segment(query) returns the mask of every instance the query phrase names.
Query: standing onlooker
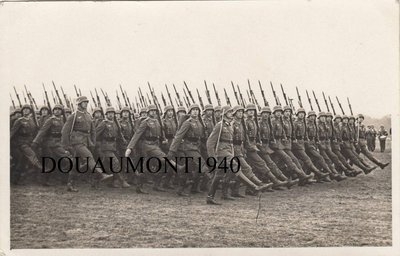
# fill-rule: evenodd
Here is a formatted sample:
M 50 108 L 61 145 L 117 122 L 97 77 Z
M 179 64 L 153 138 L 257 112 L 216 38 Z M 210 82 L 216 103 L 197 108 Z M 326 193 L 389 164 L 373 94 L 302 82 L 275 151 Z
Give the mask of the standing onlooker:
M 388 133 L 385 129 L 383 125 L 381 125 L 379 130 L 378 133 L 380 144 L 380 148 L 381 152 L 384 152 L 385 150 L 385 145 L 388 134 Z

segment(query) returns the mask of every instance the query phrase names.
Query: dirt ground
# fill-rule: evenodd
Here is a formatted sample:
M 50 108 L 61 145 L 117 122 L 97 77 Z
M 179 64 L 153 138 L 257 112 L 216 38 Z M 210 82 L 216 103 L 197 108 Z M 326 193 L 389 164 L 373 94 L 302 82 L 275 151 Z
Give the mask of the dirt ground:
M 384 170 L 377 169 L 369 175 L 363 175 L 340 182 L 318 184 L 271 193 L 264 193 L 261 198 L 261 209 L 257 225 L 255 220 L 258 208 L 258 198 L 250 197 L 232 202 L 226 202 L 221 206 L 211 206 L 205 204 L 206 195 L 194 195 L 189 198 L 178 198 L 172 191 L 164 193 L 150 191 L 151 195 L 137 195 L 134 187 L 127 189 L 114 189 L 104 186 L 101 191 L 92 190 L 87 184 L 80 185 L 80 193 L 67 193 L 64 186 L 42 187 L 37 185 L 15 186 L 11 188 L 11 248 L 117 248 L 148 247 L 297 247 L 340 246 L 388 246 L 392 245 L 391 178 L 391 164 Z M 390 161 L 391 153 L 376 153 L 376 157 L 385 161 Z

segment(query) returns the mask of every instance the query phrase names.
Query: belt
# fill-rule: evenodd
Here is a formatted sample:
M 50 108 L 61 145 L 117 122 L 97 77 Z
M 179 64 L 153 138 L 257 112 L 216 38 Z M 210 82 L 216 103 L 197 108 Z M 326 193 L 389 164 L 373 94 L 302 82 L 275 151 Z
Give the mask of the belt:
M 235 145 L 242 145 L 243 141 L 241 140 L 234 140 L 231 142 Z
M 304 139 L 303 136 L 296 136 L 296 139 L 299 140 L 303 140 Z
M 173 139 L 174 137 L 174 135 L 172 134 L 167 134 L 165 135 L 166 139 Z
M 112 142 L 116 141 L 116 138 L 104 138 L 105 141 Z
M 231 143 L 233 143 L 233 140 L 230 140 L 220 139 L 220 142 Z
M 151 141 L 155 141 L 159 140 L 159 137 L 145 137 L 145 140 Z

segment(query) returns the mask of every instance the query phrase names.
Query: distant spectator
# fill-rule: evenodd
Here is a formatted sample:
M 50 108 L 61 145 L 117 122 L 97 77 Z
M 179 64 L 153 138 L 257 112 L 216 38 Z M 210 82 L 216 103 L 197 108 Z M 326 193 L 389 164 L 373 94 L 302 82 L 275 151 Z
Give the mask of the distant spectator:
M 372 127 L 370 124 L 369 126 L 367 126 L 366 134 L 367 146 L 368 150 L 372 152 L 374 151 L 373 144 L 374 143 L 376 134 L 374 136 L 373 132 Z
M 378 130 L 378 135 L 380 143 L 380 151 L 383 152 L 385 151 L 385 147 L 386 141 L 388 134 L 388 133 L 385 129 L 383 125 L 381 125 L 379 131 Z

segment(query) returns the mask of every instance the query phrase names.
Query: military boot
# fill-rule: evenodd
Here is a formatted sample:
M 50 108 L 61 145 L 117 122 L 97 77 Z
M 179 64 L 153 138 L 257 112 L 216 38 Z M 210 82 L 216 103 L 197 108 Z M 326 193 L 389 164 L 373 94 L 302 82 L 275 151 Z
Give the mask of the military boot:
M 216 205 L 222 205 L 222 204 L 218 202 L 213 198 L 215 197 L 207 196 L 206 202 L 207 204 Z
M 382 162 L 378 163 L 378 166 L 382 169 L 383 169 L 389 165 L 391 163 L 380 163 Z
M 365 174 L 368 174 L 377 168 L 377 166 L 371 166 L 373 167 L 369 167 L 365 170 L 364 171 Z
M 272 173 L 269 169 L 266 173 L 267 176 L 273 184 L 272 188 L 274 189 L 280 187 L 287 186 L 288 184 L 287 179 L 286 181 L 282 181 L 280 180 L 276 177 Z M 257 184 L 256 182 L 256 185 L 258 185 L 261 183 Z
M 224 200 L 235 200 L 235 198 L 229 195 L 228 188 L 229 190 L 229 184 L 225 182 L 222 185 L 222 194 L 221 199 Z

